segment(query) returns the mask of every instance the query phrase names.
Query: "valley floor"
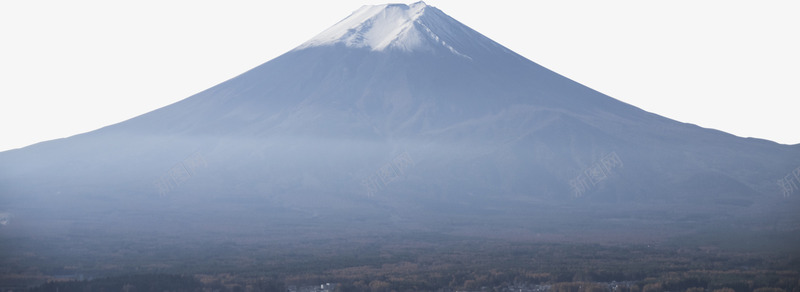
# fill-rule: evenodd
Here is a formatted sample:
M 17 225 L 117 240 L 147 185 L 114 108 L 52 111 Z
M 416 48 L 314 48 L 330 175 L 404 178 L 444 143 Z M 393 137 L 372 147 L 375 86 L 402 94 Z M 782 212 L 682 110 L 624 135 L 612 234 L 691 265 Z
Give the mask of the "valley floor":
M 28 288 L 32 291 L 137 291 L 288 291 L 407 291 L 757 291 L 800 291 L 800 253 L 779 254 L 766 252 L 733 251 L 707 247 L 693 248 L 651 244 L 607 245 L 586 243 L 522 242 L 447 237 L 420 234 L 412 236 L 352 240 L 349 244 L 325 242 L 311 243 L 296 248 L 228 243 L 217 246 L 206 246 L 192 253 L 177 249 L 136 257 L 118 257 L 98 251 L 85 259 L 50 258 L 40 262 L 18 262 L 19 257 L 5 255 L 0 291 L 17 291 Z

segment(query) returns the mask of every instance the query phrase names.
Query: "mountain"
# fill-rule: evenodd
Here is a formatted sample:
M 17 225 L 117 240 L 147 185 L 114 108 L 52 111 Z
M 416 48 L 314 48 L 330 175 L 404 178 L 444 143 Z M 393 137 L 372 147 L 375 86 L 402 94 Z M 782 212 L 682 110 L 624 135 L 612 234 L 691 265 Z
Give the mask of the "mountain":
M 534 63 L 451 18 L 438 9 L 420 2 L 409 5 L 396 4 L 365 6 L 297 48 L 229 80 L 164 108 L 91 132 L 0 153 L 0 211 L 14 216 L 4 228 L 30 234 L 90 232 L 166 234 L 179 230 L 193 234 L 242 234 L 284 232 L 289 239 L 298 232 L 335 231 L 347 234 L 423 230 L 454 234 L 504 235 L 569 234 L 598 229 L 654 235 L 721 224 L 758 228 L 768 221 L 770 229 L 796 231 L 798 199 L 789 183 L 800 184 L 800 145 L 781 145 L 770 141 L 743 138 L 662 117 L 604 95 Z

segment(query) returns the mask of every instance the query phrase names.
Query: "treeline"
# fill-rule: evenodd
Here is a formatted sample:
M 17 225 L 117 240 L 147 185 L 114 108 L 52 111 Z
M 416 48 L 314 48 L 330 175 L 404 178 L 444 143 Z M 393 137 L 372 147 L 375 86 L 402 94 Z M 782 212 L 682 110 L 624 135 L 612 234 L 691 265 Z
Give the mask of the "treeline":
M 130 292 L 139 291 L 147 291 L 160 292 L 164 291 L 185 292 L 202 291 L 203 285 L 192 276 L 157 274 L 149 274 L 145 275 L 129 275 L 88 280 L 78 281 L 52 281 L 37 287 L 27 290 L 31 292 L 49 292 L 53 291 L 64 292 L 122 291 Z
M 487 291 L 500 292 L 521 291 L 582 292 L 654 292 L 677 291 L 708 292 L 742 292 L 746 291 L 769 292 L 800 292 L 800 282 L 798 272 L 773 273 L 754 271 L 699 271 L 683 273 L 670 273 L 660 277 L 635 281 L 613 282 L 593 282 L 581 281 L 555 282 L 556 276 L 549 274 L 491 271 L 485 274 L 476 271 L 451 274 L 435 273 L 426 275 L 386 276 L 374 279 L 365 278 L 337 283 L 334 292 L 392 292 L 421 291 Z M 243 291 L 287 291 L 287 286 L 282 280 L 272 279 L 246 279 L 227 274 L 217 277 L 154 274 L 131 275 L 80 281 L 62 281 L 50 282 L 28 290 L 32 292 L 47 291 L 83 292 L 100 291 L 152 291 L 156 292 L 171 291 L 177 292 L 186 291 Z
M 749 272 L 745 274 L 735 271 L 729 272 L 708 272 L 727 274 L 723 278 L 716 275 L 695 276 L 686 274 L 651 278 L 638 281 L 610 282 L 592 282 L 578 281 L 562 282 L 542 281 L 543 278 L 552 279 L 551 275 L 545 275 L 529 277 L 514 277 L 514 282 L 505 282 L 498 280 L 504 277 L 488 277 L 484 275 L 472 275 L 450 276 L 448 281 L 448 276 L 434 277 L 427 279 L 403 279 L 395 277 L 381 280 L 362 280 L 340 283 L 336 291 L 349 292 L 436 291 L 494 291 L 499 292 L 543 290 L 554 292 L 662 292 L 670 291 L 719 292 L 748 292 L 752 291 L 767 292 L 800 292 L 800 281 L 797 273 L 780 275 L 757 272 Z
M 800 257 L 796 255 L 778 255 L 682 248 L 655 248 L 644 245 L 608 246 L 591 244 L 515 243 L 481 240 L 424 244 L 414 241 L 383 240 L 349 245 L 314 245 L 293 251 L 273 250 L 270 256 L 259 256 L 259 250 L 248 250 L 248 256 L 241 256 L 244 250 L 232 253 L 237 257 L 221 257 L 212 253 L 198 253 L 206 258 L 192 258 L 192 264 L 169 268 L 146 275 L 99 278 L 91 281 L 49 282 L 30 291 L 158 291 L 284 291 L 287 286 L 317 285 L 321 283 L 337 283 L 337 291 L 403 292 L 409 291 L 520 291 L 509 287 L 517 285 L 546 287 L 551 291 L 614 291 L 618 292 L 687 291 L 783 291 L 800 292 Z
M 32 292 L 96 292 L 111 291 L 134 292 L 209 292 L 213 291 L 224 292 L 254 291 L 273 292 L 283 292 L 287 291 L 283 282 L 271 280 L 243 281 L 212 281 L 204 283 L 194 276 L 161 274 L 147 274 L 143 275 L 129 275 L 80 281 L 52 281 L 37 287 L 26 290 Z

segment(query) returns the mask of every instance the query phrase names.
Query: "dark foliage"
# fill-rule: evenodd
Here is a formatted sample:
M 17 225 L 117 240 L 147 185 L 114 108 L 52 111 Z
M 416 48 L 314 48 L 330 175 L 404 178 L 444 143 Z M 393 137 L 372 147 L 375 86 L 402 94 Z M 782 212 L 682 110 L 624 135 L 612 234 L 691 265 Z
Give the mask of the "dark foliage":
M 68 281 L 50 282 L 35 288 L 28 290 L 32 292 L 48 292 L 52 291 L 67 292 L 119 291 L 138 292 L 157 292 L 170 291 L 179 292 L 202 291 L 202 284 L 191 276 L 158 274 L 148 274 L 146 275 L 130 275 L 89 280 L 79 281 Z

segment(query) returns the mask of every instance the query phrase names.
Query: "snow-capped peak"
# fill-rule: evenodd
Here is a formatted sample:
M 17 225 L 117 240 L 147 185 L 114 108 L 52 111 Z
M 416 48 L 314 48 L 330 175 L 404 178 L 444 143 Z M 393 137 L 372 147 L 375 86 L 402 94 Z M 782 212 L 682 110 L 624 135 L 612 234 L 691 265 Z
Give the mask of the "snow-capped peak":
M 300 46 L 296 49 L 302 49 L 311 47 L 343 44 L 349 47 L 368 48 L 374 51 L 380 51 L 391 48 L 406 51 L 413 51 L 425 48 L 429 49 L 432 44 L 443 46 L 457 55 L 465 56 L 446 43 L 420 19 L 427 14 L 444 15 L 437 10 L 429 13 L 427 11 L 436 9 L 421 1 L 409 5 L 399 4 L 367 5 L 363 6 L 344 19 Z

